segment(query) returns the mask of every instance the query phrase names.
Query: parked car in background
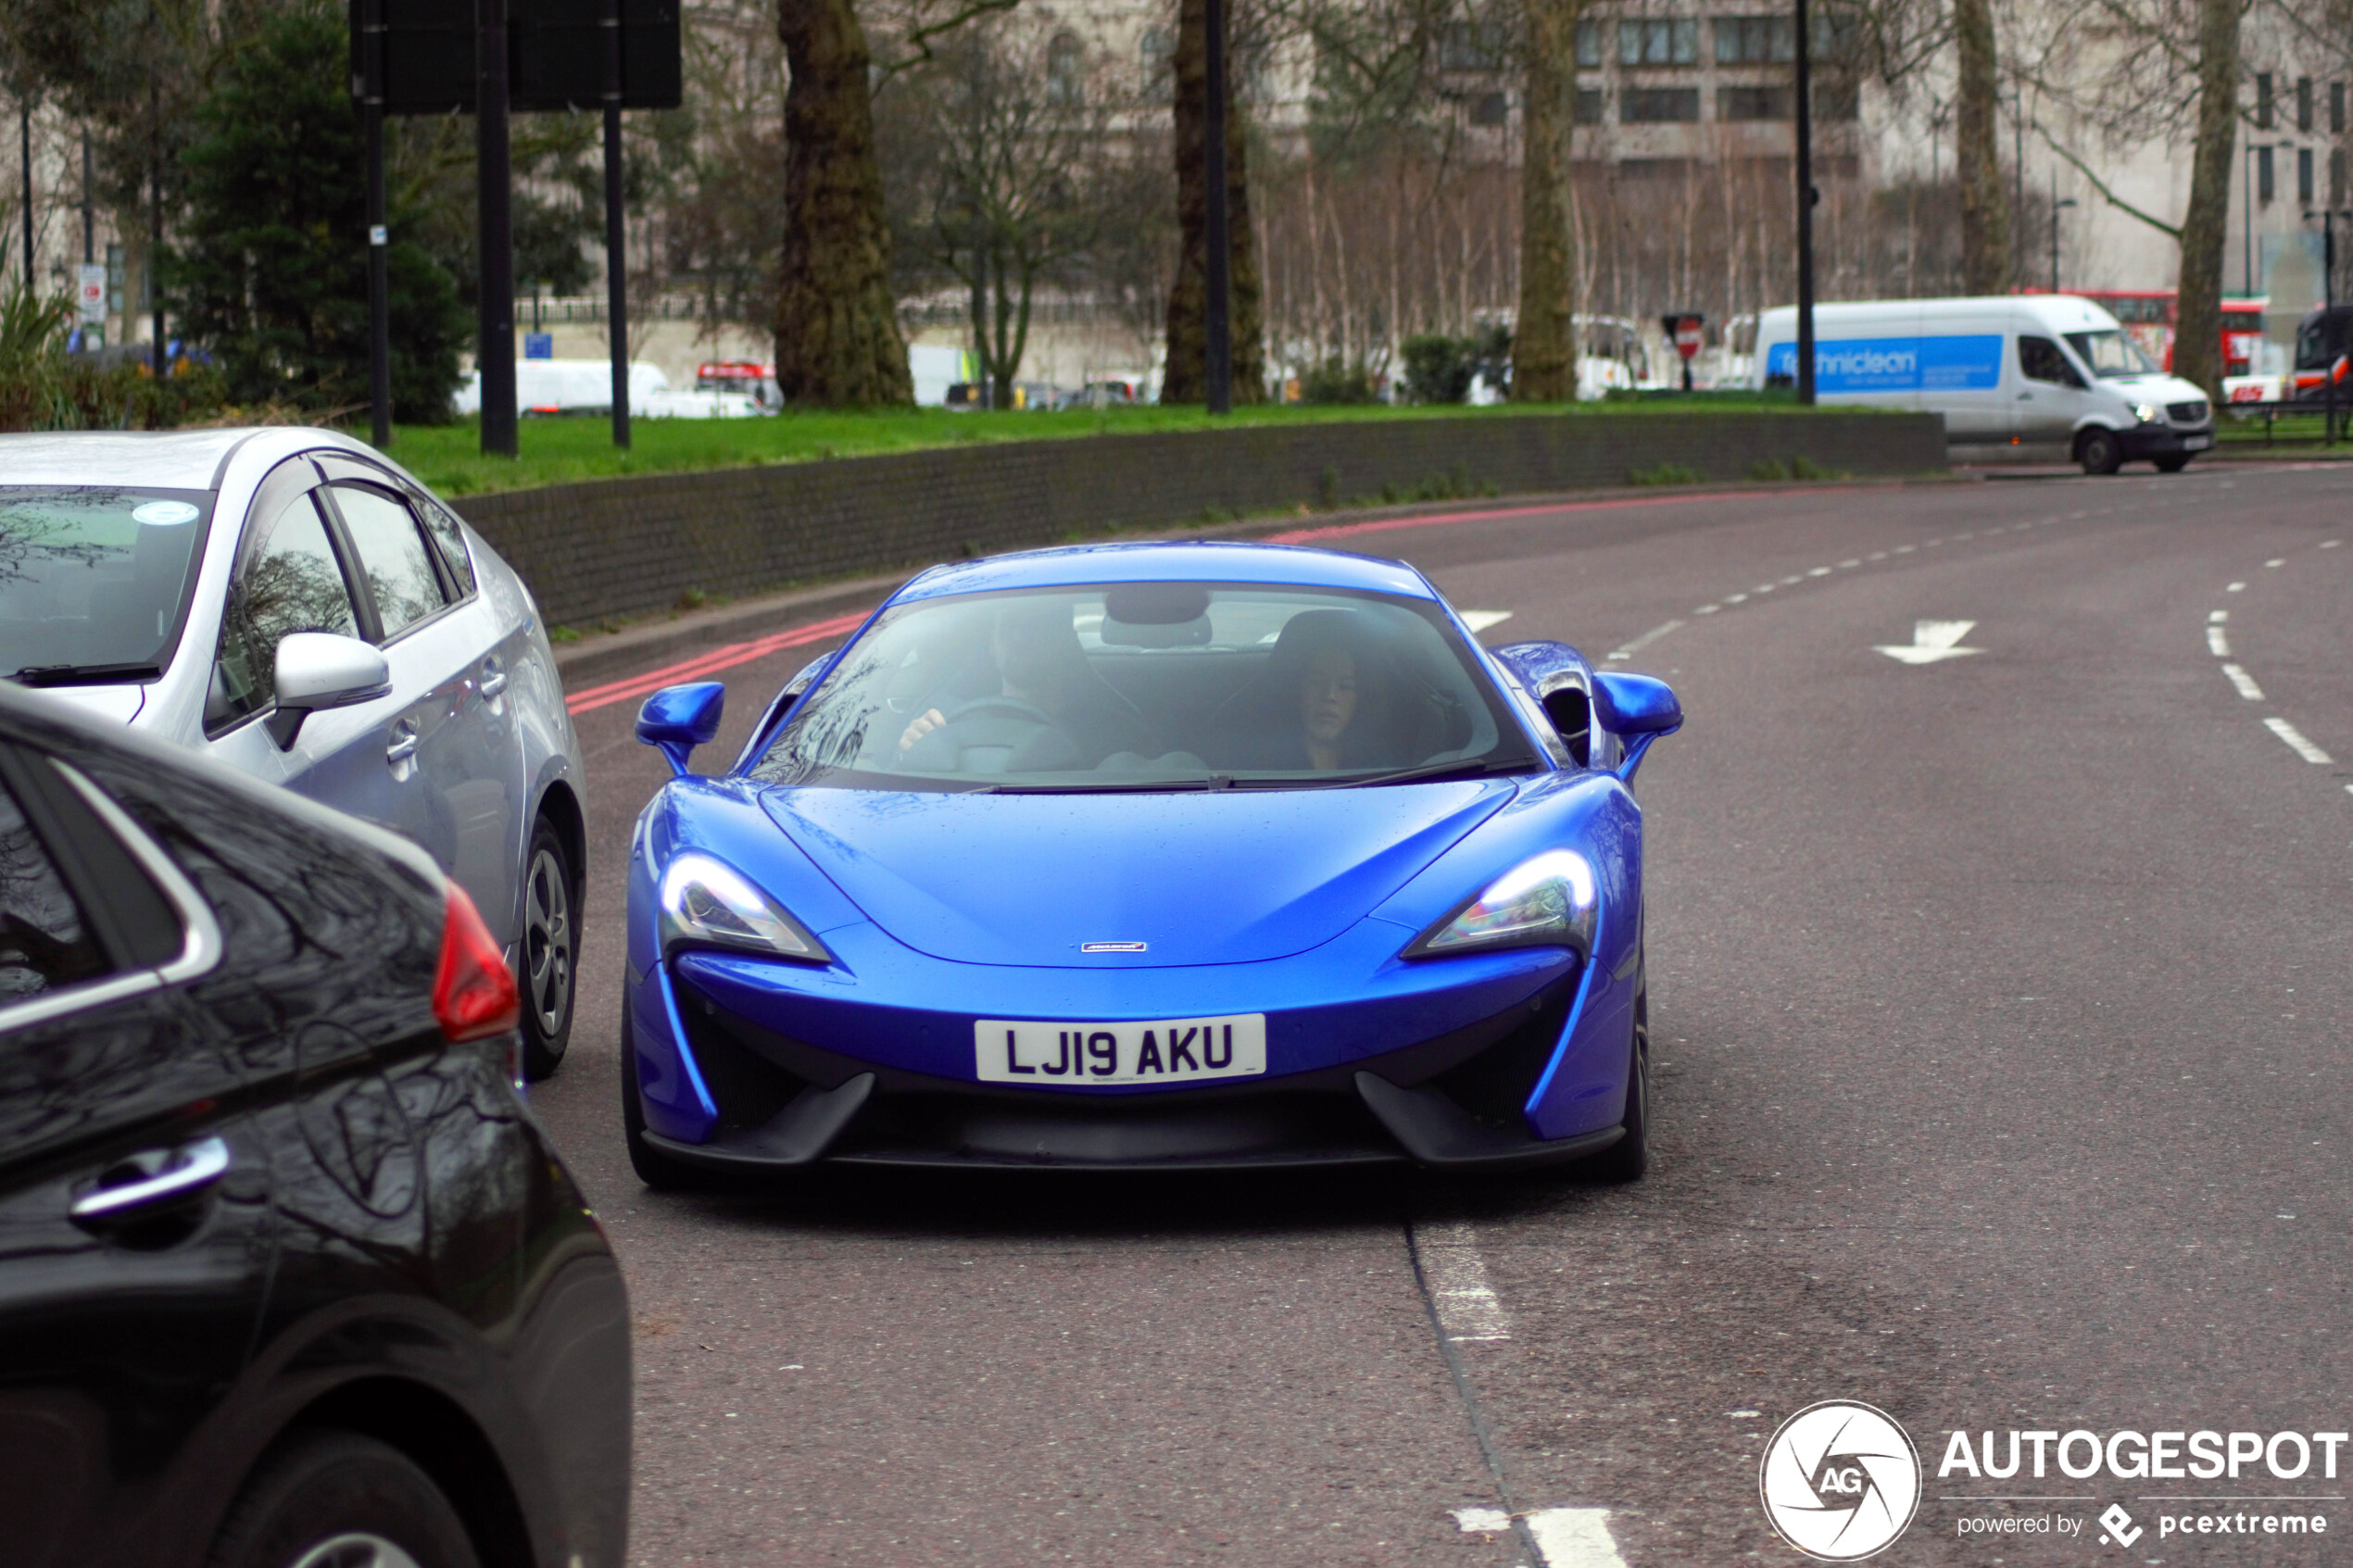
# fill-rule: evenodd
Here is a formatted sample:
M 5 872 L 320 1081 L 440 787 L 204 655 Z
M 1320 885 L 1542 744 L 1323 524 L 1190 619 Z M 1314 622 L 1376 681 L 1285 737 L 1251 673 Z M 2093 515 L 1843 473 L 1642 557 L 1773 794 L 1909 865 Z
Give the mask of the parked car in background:
M 413 845 L 160 743 L 94 724 L 50 694 L 0 691 L 0 1559 L 14 1568 L 621 1568 L 626 1546 L 631 1350 L 624 1286 L 600 1228 L 516 1091 L 518 993 L 468 895 Z
M 406 472 L 357 442 L 327 431 L 265 430 L 0 436 L 0 675 L 394 830 L 423 847 L 469 893 L 523 986 L 525 1067 L 534 1077 L 554 1072 L 569 1042 L 585 860 L 582 762 L 542 620 L 525 585 L 482 539 Z
M 712 361 L 698 365 L 694 391 L 706 394 L 717 393 L 749 397 L 764 411 L 779 411 L 783 404 L 772 365 L 749 361 Z

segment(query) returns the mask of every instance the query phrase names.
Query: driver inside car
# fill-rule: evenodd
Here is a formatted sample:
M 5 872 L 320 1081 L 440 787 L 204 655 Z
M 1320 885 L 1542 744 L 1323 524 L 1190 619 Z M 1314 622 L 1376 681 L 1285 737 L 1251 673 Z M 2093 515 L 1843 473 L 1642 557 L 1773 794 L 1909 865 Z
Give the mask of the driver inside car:
M 1027 721 L 1043 732 L 1020 745 L 1013 765 L 1025 769 L 1093 769 L 1118 753 L 1152 754 L 1159 746 L 1146 727 L 1089 667 L 1073 623 L 1070 601 L 1057 597 L 1024 597 L 999 607 L 992 621 L 988 645 L 994 679 L 948 711 L 933 706 L 910 722 L 897 742 L 900 754 L 910 765 L 952 764 L 948 758 L 927 757 L 966 720 Z M 925 747 L 925 738 L 937 735 L 940 741 Z

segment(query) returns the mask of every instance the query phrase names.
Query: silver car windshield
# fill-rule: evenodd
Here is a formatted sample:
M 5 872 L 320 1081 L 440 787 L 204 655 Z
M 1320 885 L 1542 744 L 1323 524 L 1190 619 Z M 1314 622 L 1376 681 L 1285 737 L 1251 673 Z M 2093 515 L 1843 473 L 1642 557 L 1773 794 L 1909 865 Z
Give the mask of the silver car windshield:
M 2097 378 L 2108 379 L 2159 373 L 2136 345 L 2120 330 L 2104 330 L 2066 333 L 2065 338 Z
M 1090 791 L 1164 788 L 1305 787 L 1541 768 L 1495 686 L 1443 611 L 1430 601 L 1287 586 L 1204 583 L 1150 583 L 975 594 L 896 606 L 856 642 L 802 703 L 751 770 L 753 777 L 784 784 L 896 790 Z
M 33 684 L 147 679 L 162 671 L 178 639 L 214 499 L 209 491 L 71 487 L 0 486 L 0 675 Z

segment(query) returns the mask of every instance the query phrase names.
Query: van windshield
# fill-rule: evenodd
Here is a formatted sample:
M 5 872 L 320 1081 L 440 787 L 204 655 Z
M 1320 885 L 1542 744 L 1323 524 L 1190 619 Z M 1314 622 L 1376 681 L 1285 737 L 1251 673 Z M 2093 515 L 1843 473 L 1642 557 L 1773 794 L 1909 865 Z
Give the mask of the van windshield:
M 2135 344 L 2120 330 L 2106 330 L 2067 333 L 2065 339 L 2097 378 L 2109 379 L 2159 373 Z

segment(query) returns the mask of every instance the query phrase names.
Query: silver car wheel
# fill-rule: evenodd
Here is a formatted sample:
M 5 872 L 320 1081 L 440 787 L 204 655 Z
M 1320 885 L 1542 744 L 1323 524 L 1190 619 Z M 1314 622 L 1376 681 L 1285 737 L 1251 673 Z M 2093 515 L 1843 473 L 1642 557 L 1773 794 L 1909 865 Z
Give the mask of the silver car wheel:
M 564 1026 L 570 1004 L 574 937 L 569 906 L 569 890 L 563 863 L 552 850 L 542 847 L 533 858 L 527 877 L 524 931 L 525 963 L 529 1000 L 543 1037 L 554 1037 Z
M 397 1544 L 368 1532 L 354 1532 L 337 1536 L 305 1551 L 289 1568 L 421 1568 L 414 1558 Z

